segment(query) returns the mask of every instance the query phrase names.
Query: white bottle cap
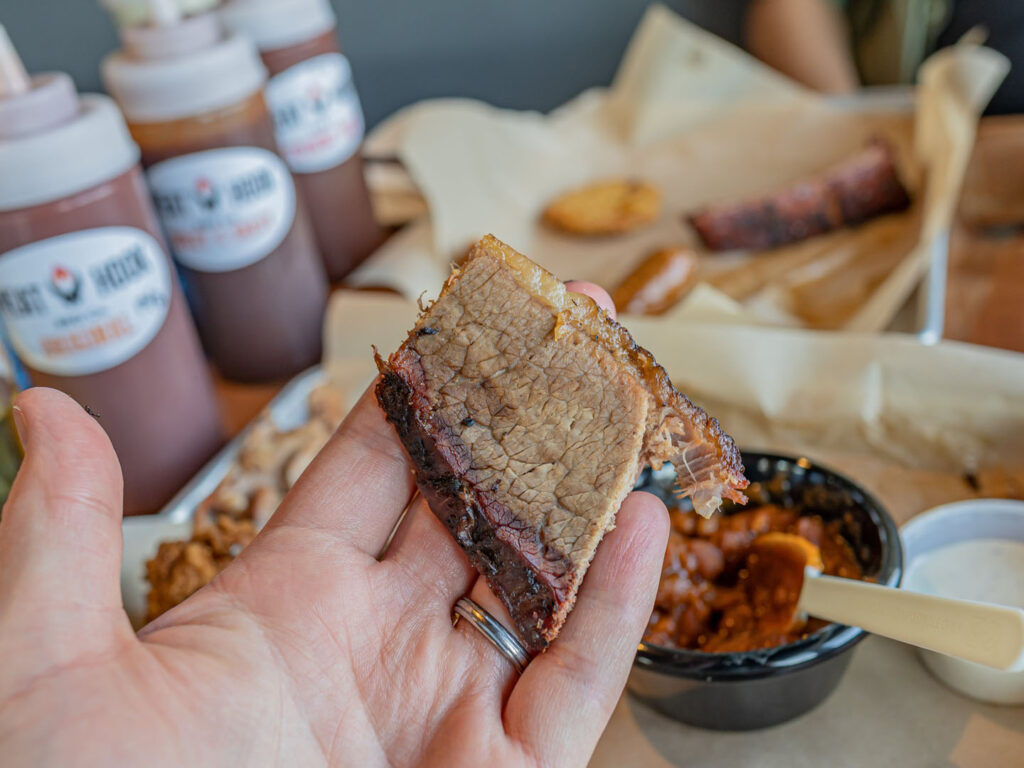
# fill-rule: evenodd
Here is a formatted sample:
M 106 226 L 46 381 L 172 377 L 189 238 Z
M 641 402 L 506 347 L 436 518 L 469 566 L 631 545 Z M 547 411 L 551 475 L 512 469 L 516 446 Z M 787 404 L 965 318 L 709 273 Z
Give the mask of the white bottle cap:
M 140 123 L 157 122 L 193 117 L 238 103 L 261 91 L 266 79 L 266 71 L 253 44 L 245 38 L 232 35 L 208 46 L 179 55 L 166 55 L 167 46 L 160 45 L 152 58 L 142 58 L 122 52 L 112 53 L 103 60 L 101 70 L 106 88 L 116 100 L 130 122 Z M 145 44 L 137 38 L 132 41 L 133 50 L 137 53 L 136 46 Z
M 68 74 L 56 72 L 37 75 L 29 79 L 30 87 L 23 93 L 0 98 L 0 140 L 16 138 L 44 130 L 72 119 L 79 110 L 78 95 L 73 82 Z
M 261 51 L 275 50 L 303 42 L 332 29 L 336 24 L 336 17 L 328 0 L 230 0 L 221 9 L 220 13 L 226 27 L 251 39 Z
M 108 97 L 85 93 L 77 99 L 78 110 L 70 119 L 44 130 L 0 141 L 0 211 L 15 210 L 49 202 L 80 192 L 119 176 L 138 162 L 139 152 L 128 131 L 121 113 Z

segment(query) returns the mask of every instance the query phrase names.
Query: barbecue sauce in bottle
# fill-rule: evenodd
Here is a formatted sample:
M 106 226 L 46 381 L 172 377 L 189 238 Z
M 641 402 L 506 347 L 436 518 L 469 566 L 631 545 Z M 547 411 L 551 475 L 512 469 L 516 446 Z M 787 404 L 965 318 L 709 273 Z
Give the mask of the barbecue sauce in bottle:
M 365 180 L 360 150 L 364 132 L 364 121 L 349 62 L 339 48 L 335 17 L 328 0 L 232 0 L 220 11 L 226 27 L 253 40 L 271 76 L 264 93 L 274 120 L 278 144 L 310 208 L 315 235 L 330 279 L 339 281 L 363 261 L 380 243 L 383 235 L 375 219 Z
M 61 72 L 28 77 L 0 26 L 0 312 L 9 341 L 32 384 L 59 388 L 93 411 L 111 439 L 123 470 L 125 514 L 155 512 L 217 449 L 223 438 L 211 377 L 153 211 L 138 162 L 139 154 L 113 101 L 100 95 L 78 95 L 70 78 Z
M 150 8 L 163 11 L 146 25 L 123 28 L 124 51 L 108 55 L 102 66 L 106 86 L 124 110 L 131 134 L 139 145 L 156 207 L 185 280 L 196 321 L 204 345 L 223 376 L 240 381 L 268 381 L 292 375 L 319 361 L 328 286 L 303 200 L 277 150 L 271 119 L 261 93 L 267 74 L 250 40 L 225 34 L 213 13 L 180 18 L 173 3 L 153 3 Z

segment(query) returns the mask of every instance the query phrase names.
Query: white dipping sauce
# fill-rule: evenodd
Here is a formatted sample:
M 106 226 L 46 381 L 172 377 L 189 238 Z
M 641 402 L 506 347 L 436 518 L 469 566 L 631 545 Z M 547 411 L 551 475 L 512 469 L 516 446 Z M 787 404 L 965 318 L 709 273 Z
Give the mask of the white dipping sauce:
M 1008 606 L 1024 608 L 1024 542 L 995 539 L 976 539 L 949 545 L 914 558 L 907 571 L 903 584 L 907 590 L 945 597 L 991 603 Z

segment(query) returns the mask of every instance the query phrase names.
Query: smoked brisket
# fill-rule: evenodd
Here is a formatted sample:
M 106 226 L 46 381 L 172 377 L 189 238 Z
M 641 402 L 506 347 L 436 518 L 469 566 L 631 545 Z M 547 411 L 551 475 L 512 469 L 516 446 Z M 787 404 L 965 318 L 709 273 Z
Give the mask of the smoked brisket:
M 575 601 L 578 587 L 603 535 L 613 527 L 615 514 L 645 465 L 671 462 L 678 471 L 681 489 L 703 515 L 712 513 L 724 497 L 743 502 L 746 484 L 737 448 L 716 422 L 672 387 L 665 370 L 589 297 L 567 292 L 560 280 L 490 235 L 479 242 L 448 280 L 438 300 L 425 310 L 403 345 L 386 362 L 378 357 L 381 378 L 375 394 L 412 460 L 421 494 L 508 608 L 523 641 L 532 651 L 540 651 L 556 636 Z

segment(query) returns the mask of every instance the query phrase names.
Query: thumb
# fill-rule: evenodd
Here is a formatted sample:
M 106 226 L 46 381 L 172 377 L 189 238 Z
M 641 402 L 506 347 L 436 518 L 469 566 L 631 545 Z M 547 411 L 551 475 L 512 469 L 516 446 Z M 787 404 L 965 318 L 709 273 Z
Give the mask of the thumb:
M 122 480 L 118 461 L 108 437 L 99 424 L 69 397 L 53 389 L 35 388 L 22 393 L 15 402 L 13 415 L 26 454 L 0 518 L 0 611 L 3 621 L 40 621 L 56 632 L 55 616 L 81 637 L 96 629 L 95 618 L 121 614 L 119 578 L 121 552 Z

